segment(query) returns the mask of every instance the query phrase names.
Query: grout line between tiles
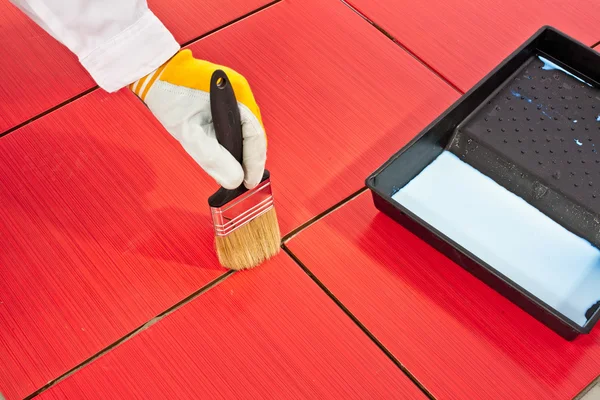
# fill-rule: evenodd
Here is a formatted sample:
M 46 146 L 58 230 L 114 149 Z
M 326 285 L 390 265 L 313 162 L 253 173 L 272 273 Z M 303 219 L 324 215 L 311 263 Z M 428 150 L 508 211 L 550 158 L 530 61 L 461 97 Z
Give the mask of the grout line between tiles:
M 418 56 L 405 45 L 389 33 L 386 30 L 370 19 L 346 0 L 340 0 L 343 4 L 349 8 L 393 42 L 409 54 L 418 61 L 429 70 L 451 87 L 462 95 L 466 93 L 454 84 L 444 75 L 426 62 Z M 600 40 L 591 46 L 592 50 L 593 49 L 600 45 Z
M 436 400 L 432 393 L 389 351 L 368 329 L 325 285 L 321 282 L 299 258 L 284 244 L 282 244 L 282 248 L 294 261 L 330 298 L 369 338 L 411 381 L 415 385 L 416 385 L 427 398 L 431 400 Z
M 59 109 L 60 108 L 87 95 L 98 89 L 98 86 L 94 86 L 77 95 L 70 98 L 36 115 L 1 133 L 0 134 L 0 138 L 1 138 L 41 118 Z
M 88 89 L 34 116 L 3 132 L 0 132 L 0 138 L 1 138 L 35 121 L 81 98 L 99 89 L 100 88 L 96 85 Z M 189 40 L 180 45 L 182 49 L 198 41 L 229 27 L 234 24 L 252 16 L 273 6 L 284 0 L 275 0 L 232 20 L 218 27 Z
M 197 298 L 222 282 L 230 276 L 234 274 L 234 271 L 228 271 L 210 282 L 180 301 L 154 317 L 145 323 L 114 342 L 109 345 L 90 357 L 51 381 L 26 397 L 25 400 L 31 399 L 39 395 L 88 365 L 105 354 L 129 340 L 158 322 L 164 318 Z
M 309 227 L 346 204 L 354 199 L 366 191 L 367 187 L 363 187 L 332 206 L 306 222 L 298 227 L 294 229 L 283 237 L 281 242 L 282 246 L 302 231 Z
M 343 4 L 349 8 L 359 16 L 371 25 L 380 32 L 415 59 L 435 75 L 442 80 L 460 94 L 466 93 L 463 91 L 450 81 L 447 77 L 437 70 L 430 65 L 418 56 L 404 44 L 394 37 L 384 29 L 366 16 L 353 6 L 346 0 L 340 0 Z
M 199 36 L 181 44 L 181 47 L 186 47 L 196 42 L 235 24 L 252 16 L 268 9 L 283 1 L 284 0 L 274 0 L 264 5 L 245 14 L 230 21 L 225 24 L 218 27 Z

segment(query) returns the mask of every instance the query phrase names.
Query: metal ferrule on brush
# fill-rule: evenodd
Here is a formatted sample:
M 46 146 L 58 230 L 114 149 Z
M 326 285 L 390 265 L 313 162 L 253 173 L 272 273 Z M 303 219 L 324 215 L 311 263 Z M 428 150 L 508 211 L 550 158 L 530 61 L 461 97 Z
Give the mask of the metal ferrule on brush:
M 228 235 L 256 218 L 272 209 L 274 205 L 270 178 L 266 178 L 256 187 L 248 191 L 221 207 L 211 207 L 211 211 L 214 227 L 215 235 L 220 237 Z

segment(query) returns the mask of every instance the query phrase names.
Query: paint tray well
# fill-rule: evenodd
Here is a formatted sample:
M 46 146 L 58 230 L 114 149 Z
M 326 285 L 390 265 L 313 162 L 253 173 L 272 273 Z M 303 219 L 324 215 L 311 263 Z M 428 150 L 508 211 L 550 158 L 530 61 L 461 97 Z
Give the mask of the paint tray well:
M 571 340 L 581 333 L 588 333 L 599 318 L 600 288 L 600 101 L 600 55 L 582 44 L 550 27 L 544 27 L 517 50 L 413 140 L 366 180 L 377 207 L 404 225 L 565 338 Z

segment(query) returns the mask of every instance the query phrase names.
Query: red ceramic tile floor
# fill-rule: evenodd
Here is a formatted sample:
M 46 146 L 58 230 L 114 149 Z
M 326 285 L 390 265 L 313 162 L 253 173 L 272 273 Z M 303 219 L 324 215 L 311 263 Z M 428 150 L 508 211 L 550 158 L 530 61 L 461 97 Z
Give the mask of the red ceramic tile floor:
M 2 246 L 0 254 L 0 390 L 7 399 L 22 398 L 134 329 L 223 273 L 212 251 L 212 233 L 205 199 L 215 187 L 146 113 L 145 107 L 131 95 L 111 95 L 97 91 L 0 139 L 0 227 Z
M 282 254 L 254 271 L 236 274 L 74 374 L 41 395 L 40 399 L 98 399 L 102 398 L 125 399 L 195 399 L 200 398 L 257 399 L 261 398 L 280 399 L 354 399 L 377 398 L 425 399 L 424 395 L 286 254 Z
M 587 45 L 592 45 L 600 40 L 600 2 L 587 0 L 566 1 L 562 0 L 510 0 L 506 1 L 484 0 L 465 1 L 461 0 L 437 0 L 423 1 L 399 0 L 348 0 L 354 7 L 389 33 L 417 56 L 463 91 L 468 90 L 539 29 L 545 25 L 551 25 Z
M 378 212 L 372 204 L 371 195 L 367 192 L 303 231 L 288 242 L 289 248 L 306 266 L 366 327 L 438 399 L 571 399 L 600 373 L 600 328 L 574 342 L 567 342 L 383 214 Z
M 0 85 L 0 134 L 76 95 L 94 86 L 93 81 L 70 52 L 58 42 L 49 36 L 8 1 L 1 1 L 0 6 Z
M 95 83 L 70 52 L 6 0 L 0 3 L 0 74 L 0 134 L 41 113 L 93 87 Z M 176 1 L 162 0 L 149 0 L 149 6 L 171 31 L 180 43 L 184 43 L 265 5 L 270 0 L 180 0 Z
M 0 253 L 0 390 L 9 400 L 27 395 L 205 285 L 221 273 L 212 251 L 212 233 L 205 200 L 215 187 L 132 95 L 122 92 L 111 96 L 98 90 L 0 139 L 0 184 L 0 229 L 3 247 Z M 449 105 L 458 95 L 417 62 L 341 3 L 286 1 L 206 38 L 192 47 L 195 53 L 242 71 L 254 86 L 270 139 L 269 161 L 282 231 L 286 233 L 361 187 L 365 176 Z

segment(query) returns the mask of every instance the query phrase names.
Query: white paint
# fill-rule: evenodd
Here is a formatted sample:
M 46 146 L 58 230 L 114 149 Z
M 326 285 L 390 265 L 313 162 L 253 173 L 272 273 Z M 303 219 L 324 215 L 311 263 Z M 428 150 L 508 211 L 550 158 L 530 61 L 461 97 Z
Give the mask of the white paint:
M 569 75 L 582 82 L 591 87 L 593 86 L 581 78 L 569 72 L 563 68 L 547 59 L 545 57 L 539 56 L 538 57 L 544 64 L 543 68 L 541 69 L 548 70 L 558 70 L 563 72 Z
M 582 326 L 586 323 L 585 312 L 600 299 L 600 251 L 585 240 L 571 233 L 522 199 L 502 187 L 449 152 L 443 152 L 437 159 L 392 198 L 399 203 L 525 289 Z

